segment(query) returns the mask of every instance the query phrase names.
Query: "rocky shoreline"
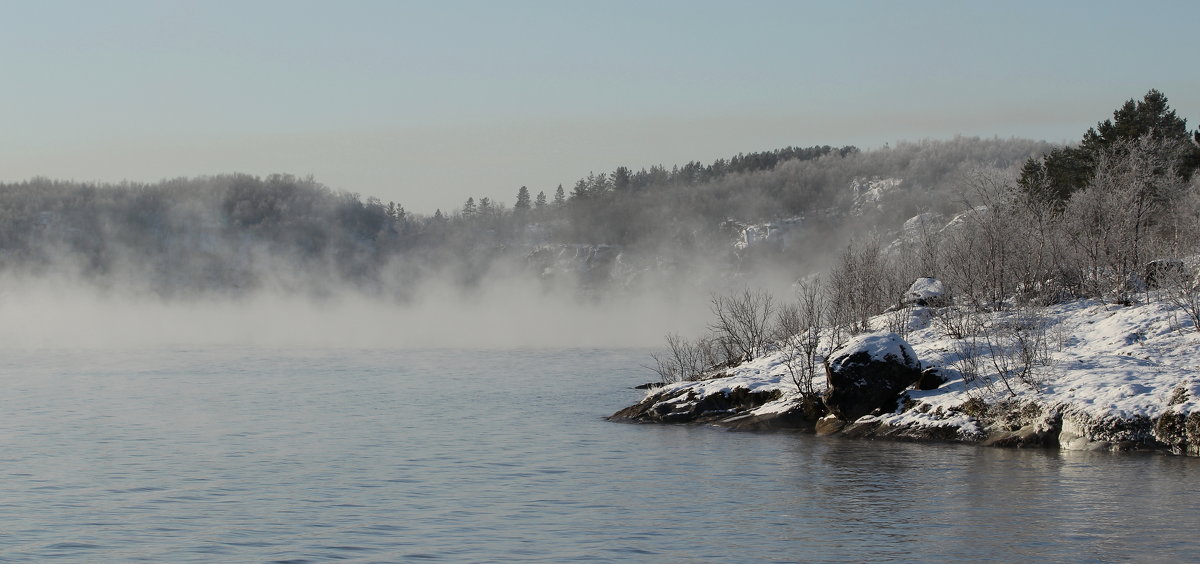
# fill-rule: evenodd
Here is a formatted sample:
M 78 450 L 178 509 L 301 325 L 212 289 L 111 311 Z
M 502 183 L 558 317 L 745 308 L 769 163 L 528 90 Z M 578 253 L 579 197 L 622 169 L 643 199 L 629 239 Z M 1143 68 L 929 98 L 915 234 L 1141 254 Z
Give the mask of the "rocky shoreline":
M 1200 348 L 1200 337 L 1193 327 L 1179 328 L 1176 315 L 1164 303 L 1122 307 L 1082 301 L 1051 308 L 1046 318 L 1061 328 L 1063 343 L 1034 386 L 999 387 L 994 379 L 964 377 L 956 344 L 927 323 L 929 312 L 913 311 L 914 324 L 906 339 L 886 330 L 857 337 L 826 356 L 816 395 L 799 393 L 779 351 L 708 374 L 698 380 L 672 383 L 648 389 L 643 400 L 611 415 L 608 420 L 638 423 L 705 424 L 747 431 L 793 431 L 865 439 L 952 442 L 1000 447 L 1051 448 L 1070 450 L 1155 451 L 1200 457 L 1200 383 L 1195 364 Z M 937 375 L 935 384 L 929 383 L 930 373 Z
M 927 417 L 908 417 L 903 423 L 869 414 L 849 423 L 828 413 L 823 405 L 798 402 L 785 406 L 777 405 L 779 394 L 771 392 L 753 392 L 741 387 L 708 396 L 673 396 L 669 394 L 651 394 L 640 402 L 608 416 L 609 421 L 637 423 L 680 424 L 708 424 L 740 431 L 794 431 L 862 439 L 885 439 L 924 442 L 952 442 L 999 447 L 1032 448 L 1058 448 L 1066 450 L 1161 451 L 1190 456 L 1200 456 L 1200 413 L 1166 412 L 1158 417 L 1098 418 L 1062 405 L 966 402 L 959 410 Z M 904 416 L 907 412 L 902 409 L 895 415 Z M 765 412 L 757 412 L 765 406 L 771 407 Z M 912 402 L 905 394 L 901 400 Z M 961 418 L 970 420 L 965 427 Z

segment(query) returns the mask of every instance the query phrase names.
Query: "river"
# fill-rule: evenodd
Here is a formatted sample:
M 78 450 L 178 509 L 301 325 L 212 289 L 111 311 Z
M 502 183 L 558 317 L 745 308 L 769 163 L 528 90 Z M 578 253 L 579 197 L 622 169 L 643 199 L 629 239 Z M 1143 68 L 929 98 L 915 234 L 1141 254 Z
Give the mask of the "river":
M 988 449 L 970 446 L 859 441 L 789 433 L 742 433 L 707 427 L 631 425 L 606 422 L 603 417 L 641 397 L 628 387 L 651 378 L 645 350 L 423 350 L 281 349 L 213 347 L 105 350 L 6 350 L 0 357 L 0 561 L 405 562 L 522 562 L 1105 561 L 1184 561 L 1199 554 L 1200 460 L 1159 455 Z

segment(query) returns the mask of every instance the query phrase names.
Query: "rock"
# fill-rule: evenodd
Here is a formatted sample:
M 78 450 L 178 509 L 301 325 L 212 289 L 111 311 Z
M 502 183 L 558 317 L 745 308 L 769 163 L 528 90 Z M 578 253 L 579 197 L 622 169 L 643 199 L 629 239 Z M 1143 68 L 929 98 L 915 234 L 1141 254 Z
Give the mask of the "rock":
M 1200 456 L 1200 412 L 1182 413 L 1175 411 L 1166 411 L 1155 424 L 1154 429 L 1155 438 L 1173 453 L 1183 455 Z
M 1064 437 L 1062 433 L 1062 416 L 1056 412 L 1051 412 L 1039 420 L 1028 423 L 1014 430 L 992 430 L 982 444 L 986 446 L 1009 447 L 1014 448 L 1037 447 L 1047 448 L 1059 446 L 1059 441 L 1065 438 L 1069 441 L 1078 441 L 1079 437 L 1069 435 Z
M 816 421 L 815 431 L 818 436 L 829 435 L 836 434 L 845 427 L 846 423 L 833 414 L 830 414 Z
M 950 296 L 946 291 L 943 283 L 935 278 L 925 277 L 916 280 L 905 293 L 901 299 L 901 305 L 940 307 L 951 305 Z
M 824 406 L 815 398 L 811 401 L 800 401 L 786 410 L 770 413 L 730 417 L 715 423 L 721 426 L 740 431 L 766 431 L 789 430 L 813 431 L 815 423 L 824 413 Z
M 673 423 L 688 423 L 713 422 L 730 417 L 743 414 L 781 396 L 777 390 L 763 391 L 753 391 L 741 387 L 705 395 L 699 394 L 693 389 L 667 386 L 650 394 L 638 403 L 618 411 L 607 419 L 614 421 Z
M 1148 417 L 1140 414 L 1129 417 L 1096 417 L 1084 411 L 1067 409 L 1062 414 L 1061 430 L 1058 437 L 1059 446 L 1064 450 L 1129 450 L 1160 447 L 1164 444 L 1153 437 L 1154 421 Z
M 946 378 L 942 376 L 936 367 L 925 368 L 921 373 L 920 377 L 914 385 L 915 388 L 922 391 L 935 390 L 947 382 Z
M 829 411 L 843 421 L 851 422 L 878 409 L 894 411 L 899 394 L 921 378 L 921 367 L 916 355 L 910 345 L 893 332 L 858 335 L 832 353 L 826 363 L 827 389 L 822 399 Z
M 1200 412 L 1186 412 L 1180 411 L 1178 406 L 1186 403 L 1189 399 L 1191 394 L 1189 388 L 1184 385 L 1180 385 L 1174 390 L 1167 403 L 1167 407 L 1155 423 L 1153 430 L 1154 438 L 1175 454 L 1194 456 L 1200 456 Z

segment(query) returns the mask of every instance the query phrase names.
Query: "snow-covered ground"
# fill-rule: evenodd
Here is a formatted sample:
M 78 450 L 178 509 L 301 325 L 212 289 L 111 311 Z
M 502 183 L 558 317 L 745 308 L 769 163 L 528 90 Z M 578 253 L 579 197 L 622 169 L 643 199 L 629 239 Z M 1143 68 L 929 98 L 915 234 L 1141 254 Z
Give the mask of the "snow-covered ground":
M 989 343 L 1001 344 L 994 331 L 984 330 L 962 339 L 952 337 L 945 319 L 955 310 L 919 307 L 883 314 L 872 319 L 872 328 L 897 330 L 909 342 L 924 368 L 934 368 L 947 381 L 935 390 L 909 389 L 896 412 L 864 416 L 855 423 L 913 431 L 906 436 L 920 437 L 919 429 L 940 429 L 938 435 L 976 443 L 1022 426 L 1053 425 L 1063 448 L 1111 448 L 1130 443 L 1170 443 L 1151 429 L 1164 414 L 1193 415 L 1200 423 L 1200 334 L 1183 311 L 1152 296 L 1144 303 L 1124 307 L 1086 299 L 1034 310 L 1020 315 L 1013 312 L 983 313 L 975 320 L 988 327 L 1035 326 L 1039 356 L 1023 379 L 1011 371 L 1005 384 L 997 369 L 1021 364 L 1014 355 L 993 357 Z M 661 403 L 697 402 L 714 395 L 747 392 L 778 398 L 731 416 L 736 419 L 782 413 L 795 409 L 801 397 L 786 364 L 784 352 L 776 350 L 723 372 L 723 376 L 705 380 L 673 383 L 648 393 L 647 398 L 661 398 Z M 825 376 L 819 369 L 813 383 L 818 393 L 825 388 Z M 1195 450 L 1195 445 L 1184 445 L 1183 451 Z M 680 406 L 663 405 L 661 411 Z

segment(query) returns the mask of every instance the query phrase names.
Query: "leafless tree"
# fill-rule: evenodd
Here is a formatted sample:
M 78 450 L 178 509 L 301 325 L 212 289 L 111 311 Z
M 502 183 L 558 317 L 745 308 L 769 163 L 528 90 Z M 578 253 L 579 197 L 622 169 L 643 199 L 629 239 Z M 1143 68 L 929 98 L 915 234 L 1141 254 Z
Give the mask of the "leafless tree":
M 677 334 L 672 333 L 665 336 L 668 350 L 664 353 L 655 353 L 650 356 L 656 363 L 651 369 L 658 373 L 663 382 L 669 383 L 700 378 L 716 364 L 710 340 L 704 336 L 692 342 Z
M 759 353 L 768 342 L 770 326 L 774 310 L 773 300 L 768 293 L 746 290 L 735 296 L 713 296 L 711 300 L 711 309 L 715 319 L 709 327 L 714 337 L 724 350 L 727 360 L 732 362 L 749 360 Z
M 819 278 L 799 282 L 797 289 L 797 301 L 780 307 L 777 315 L 776 330 L 779 337 L 781 355 L 791 378 L 801 395 L 814 399 L 817 394 L 813 382 L 818 373 L 819 361 L 819 351 L 822 343 L 825 306 L 821 282 Z
M 840 260 L 829 275 L 829 319 L 831 324 L 848 327 L 852 334 L 871 330 L 869 318 L 882 312 L 898 298 L 902 289 L 896 270 L 883 253 L 877 238 L 863 242 L 852 242 L 843 252 Z

